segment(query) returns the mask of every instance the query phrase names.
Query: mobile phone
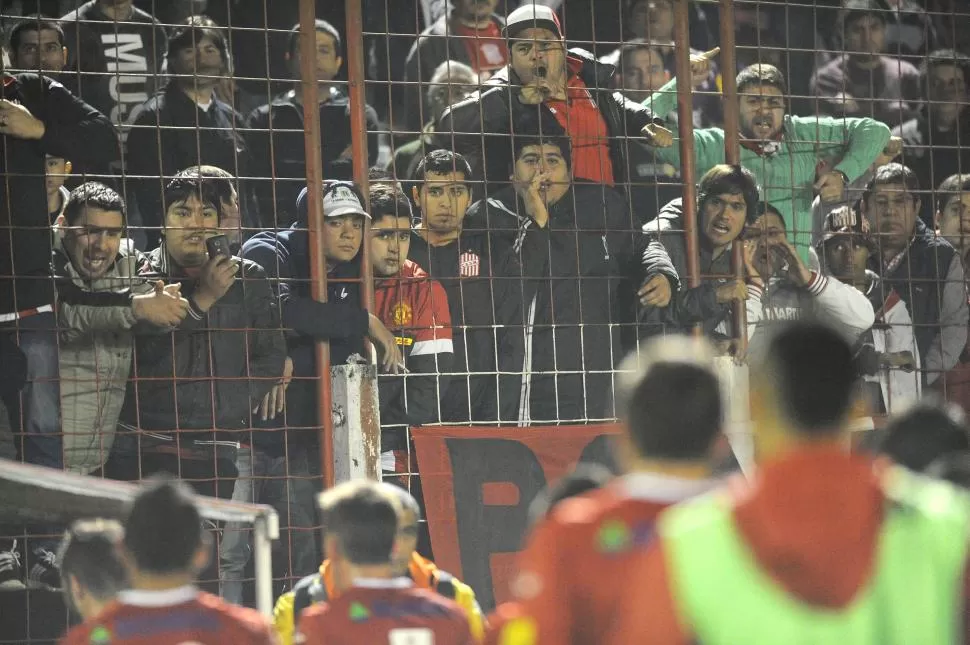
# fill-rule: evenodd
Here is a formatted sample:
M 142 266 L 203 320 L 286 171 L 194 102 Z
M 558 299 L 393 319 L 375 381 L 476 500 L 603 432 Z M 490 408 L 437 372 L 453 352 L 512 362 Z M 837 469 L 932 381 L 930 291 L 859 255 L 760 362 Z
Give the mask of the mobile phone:
M 220 234 L 206 240 L 206 247 L 210 260 L 221 255 L 227 258 L 231 258 L 232 256 L 228 239 L 225 235 Z

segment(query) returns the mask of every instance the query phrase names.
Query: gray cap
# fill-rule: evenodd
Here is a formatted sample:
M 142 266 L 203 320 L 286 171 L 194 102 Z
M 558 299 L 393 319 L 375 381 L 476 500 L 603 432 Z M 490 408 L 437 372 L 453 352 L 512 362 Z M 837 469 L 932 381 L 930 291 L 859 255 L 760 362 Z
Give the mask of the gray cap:
M 323 183 L 323 199 L 322 206 L 324 217 L 338 217 L 348 215 L 360 215 L 370 219 L 370 215 L 366 210 L 354 183 L 343 181 L 332 181 Z M 307 205 L 308 189 L 304 187 L 297 198 L 296 203 L 298 215 L 301 221 L 306 221 L 308 204 Z

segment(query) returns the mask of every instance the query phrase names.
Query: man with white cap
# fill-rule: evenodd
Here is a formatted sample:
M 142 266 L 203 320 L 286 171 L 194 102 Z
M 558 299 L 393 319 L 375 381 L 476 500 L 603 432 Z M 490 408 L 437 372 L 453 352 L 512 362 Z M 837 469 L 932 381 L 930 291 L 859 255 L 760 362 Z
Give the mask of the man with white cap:
M 440 146 L 458 151 L 468 158 L 474 169 L 490 182 L 508 182 L 512 148 L 504 136 L 514 134 L 523 116 L 539 110 L 556 119 L 571 138 L 575 178 L 612 186 L 625 180 L 627 137 L 644 136 L 643 142 L 662 148 L 673 143 L 672 135 L 649 109 L 610 90 L 610 80 L 616 71 L 614 66 L 599 62 L 587 51 L 580 49 L 567 50 L 557 14 L 549 7 L 529 3 L 517 9 L 507 16 L 504 34 L 509 41 L 510 64 L 491 78 L 482 91 L 446 110 L 436 130 Z

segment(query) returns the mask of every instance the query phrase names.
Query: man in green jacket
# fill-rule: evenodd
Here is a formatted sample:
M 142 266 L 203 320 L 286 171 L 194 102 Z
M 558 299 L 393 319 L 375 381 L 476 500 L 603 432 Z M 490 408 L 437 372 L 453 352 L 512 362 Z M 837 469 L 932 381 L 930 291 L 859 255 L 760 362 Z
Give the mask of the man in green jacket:
M 743 69 L 737 76 L 737 91 L 740 103 L 741 165 L 752 172 L 763 192 L 762 199 L 774 205 L 790 224 L 789 235 L 803 259 L 807 261 L 813 233 L 812 201 L 817 192 L 823 201 L 840 201 L 848 184 L 864 174 L 883 152 L 890 140 L 890 130 L 886 125 L 869 118 L 802 117 L 786 113 L 787 84 L 782 72 L 772 65 L 756 64 Z M 725 163 L 725 134 L 722 128 L 707 128 L 694 131 L 696 173 L 699 177 L 716 165 Z M 645 102 L 657 114 L 667 114 L 676 104 L 676 79 L 663 87 Z M 657 158 L 678 168 L 681 164 L 679 145 L 656 149 Z M 819 175 L 819 168 L 827 168 Z

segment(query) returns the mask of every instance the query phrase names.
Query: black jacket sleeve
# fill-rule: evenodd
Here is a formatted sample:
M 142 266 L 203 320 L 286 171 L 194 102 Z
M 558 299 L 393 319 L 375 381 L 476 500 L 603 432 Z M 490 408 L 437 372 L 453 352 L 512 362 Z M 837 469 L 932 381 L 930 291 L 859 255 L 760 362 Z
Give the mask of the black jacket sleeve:
M 286 345 L 280 324 L 279 311 L 275 297 L 264 269 L 256 263 L 243 261 L 241 268 L 248 330 L 246 334 L 249 366 L 249 375 L 250 401 L 255 404 L 274 386 L 282 374 L 284 360 L 286 356 Z

